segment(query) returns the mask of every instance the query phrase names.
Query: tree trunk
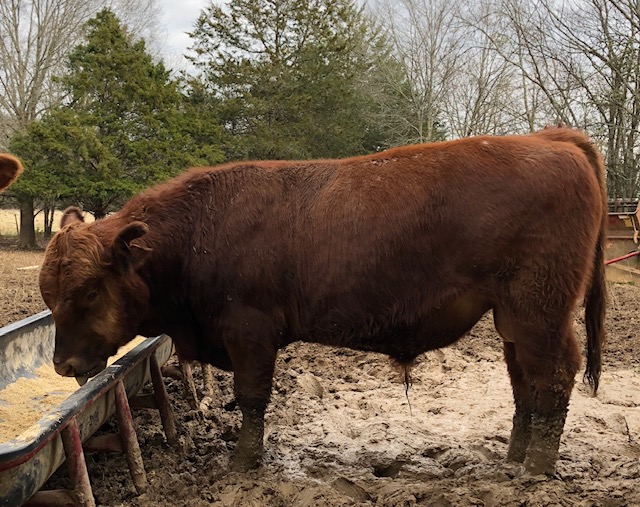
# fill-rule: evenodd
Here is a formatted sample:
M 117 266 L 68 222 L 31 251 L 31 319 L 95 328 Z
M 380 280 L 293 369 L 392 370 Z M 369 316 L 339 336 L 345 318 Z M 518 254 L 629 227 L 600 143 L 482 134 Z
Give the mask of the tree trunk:
M 33 249 L 37 248 L 34 219 L 34 206 L 33 199 L 29 197 L 23 197 L 19 199 L 20 209 L 20 232 L 18 246 L 21 249 Z
M 44 239 L 48 240 L 52 237 L 52 232 L 53 220 L 55 212 L 55 205 L 47 205 L 43 208 L 44 220 Z

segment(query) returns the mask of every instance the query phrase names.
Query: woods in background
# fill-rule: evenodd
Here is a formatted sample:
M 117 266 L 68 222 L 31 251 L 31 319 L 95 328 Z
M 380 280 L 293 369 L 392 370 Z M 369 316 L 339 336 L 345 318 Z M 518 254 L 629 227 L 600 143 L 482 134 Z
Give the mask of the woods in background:
M 484 134 L 523 133 L 561 122 L 585 130 L 599 144 L 606 156 L 609 193 L 611 197 L 637 198 L 640 191 L 640 16 L 637 0 L 536 1 L 486 0 L 470 3 L 457 0 L 375 0 L 363 6 L 350 0 L 233 0 L 211 3 L 194 22 L 186 70 L 170 70 L 158 57 L 162 44 L 157 36 L 158 10 L 153 0 L 115 0 L 110 3 L 73 0 L 11 0 L 0 4 L 0 148 L 16 153 L 25 160 L 25 173 L 5 197 L 21 209 L 21 247 L 35 246 L 34 213 L 73 203 L 101 218 L 140 189 L 174 175 L 187 167 L 240 159 L 341 157 L 376 151 L 390 146 Z

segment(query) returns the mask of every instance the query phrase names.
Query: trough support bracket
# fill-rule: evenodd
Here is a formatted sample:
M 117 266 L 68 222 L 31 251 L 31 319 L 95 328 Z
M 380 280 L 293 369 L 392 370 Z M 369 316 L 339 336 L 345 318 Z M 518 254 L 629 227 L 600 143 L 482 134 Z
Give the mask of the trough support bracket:
M 118 422 L 119 432 L 125 452 L 134 486 L 138 494 L 144 493 L 147 488 L 147 480 L 142 457 L 136 434 L 125 388 L 121 379 L 115 386 L 116 402 L 116 415 Z
M 124 448 L 122 442 L 118 434 L 114 433 L 110 433 L 105 435 L 93 436 L 91 437 L 84 442 L 83 447 L 85 453 L 95 452 L 100 453 L 124 453 Z
M 169 445 L 176 445 L 178 441 L 176 426 L 164 383 L 161 370 L 155 354 L 152 354 L 150 358 L 150 364 L 149 364 L 156 406 L 159 412 L 166 438 Z
M 182 371 L 183 377 L 184 394 L 192 410 L 198 410 L 199 406 L 198 397 L 193 377 L 193 370 L 190 362 L 182 360 L 180 360 L 180 367 Z
M 95 507 L 95 501 L 93 495 L 88 473 L 79 430 L 76 418 L 73 417 L 65 428 L 61 432 L 61 437 L 65 453 L 68 471 L 74 491 L 78 498 L 80 507 Z

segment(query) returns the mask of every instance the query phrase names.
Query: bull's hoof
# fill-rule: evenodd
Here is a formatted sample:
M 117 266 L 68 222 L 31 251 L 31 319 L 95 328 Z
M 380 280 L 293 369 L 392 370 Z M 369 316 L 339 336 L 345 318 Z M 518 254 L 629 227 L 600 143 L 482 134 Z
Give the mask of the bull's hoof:
M 237 472 L 247 472 L 258 467 L 260 465 L 261 457 L 260 455 L 253 455 L 249 456 L 241 455 L 236 455 L 233 461 L 232 471 Z
M 524 461 L 525 476 L 536 476 L 543 475 L 549 477 L 554 476 L 555 472 L 555 461 L 550 460 L 546 459 L 534 459 L 529 456 Z
M 516 448 L 514 447 L 510 447 L 507 456 L 507 460 L 511 462 L 518 463 L 524 463 L 526 456 L 526 446 L 524 447 L 520 447 Z

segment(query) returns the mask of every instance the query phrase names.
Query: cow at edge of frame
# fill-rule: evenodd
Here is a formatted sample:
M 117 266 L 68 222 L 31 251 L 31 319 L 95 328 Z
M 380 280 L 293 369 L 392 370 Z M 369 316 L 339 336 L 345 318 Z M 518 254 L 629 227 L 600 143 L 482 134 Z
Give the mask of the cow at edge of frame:
M 21 173 L 23 169 L 21 162 L 14 156 L 4 153 L 0 153 L 0 191 L 4 190 L 16 180 Z

